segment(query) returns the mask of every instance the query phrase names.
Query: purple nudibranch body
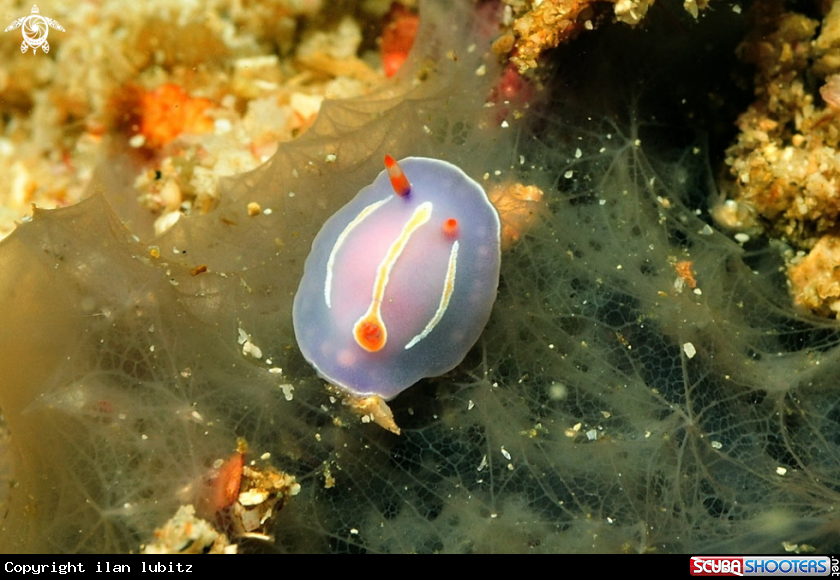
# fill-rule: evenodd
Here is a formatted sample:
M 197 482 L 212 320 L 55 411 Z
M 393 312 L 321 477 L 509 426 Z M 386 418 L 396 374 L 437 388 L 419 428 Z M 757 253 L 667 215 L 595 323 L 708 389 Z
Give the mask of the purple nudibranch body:
M 498 286 L 500 258 L 500 220 L 482 187 L 459 168 L 445 161 L 411 156 L 398 162 L 386 155 L 385 170 L 326 222 L 313 242 L 293 306 L 294 329 L 301 352 L 323 378 L 353 395 L 392 398 L 422 378 L 443 374 L 459 364 L 480 335 L 490 315 Z

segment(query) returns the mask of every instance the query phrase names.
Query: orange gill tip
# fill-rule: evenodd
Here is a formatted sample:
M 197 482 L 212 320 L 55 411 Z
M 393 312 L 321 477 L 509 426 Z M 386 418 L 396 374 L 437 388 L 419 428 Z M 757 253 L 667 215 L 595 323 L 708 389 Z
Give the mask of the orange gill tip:
M 444 221 L 441 229 L 443 233 L 447 238 L 452 239 L 457 238 L 459 231 L 459 225 L 457 219 L 453 218 L 449 218 Z
M 393 189 L 398 196 L 403 197 L 409 194 L 411 189 L 411 185 L 399 164 L 392 156 L 386 155 L 384 159 L 384 164 L 388 171 L 390 181 Z

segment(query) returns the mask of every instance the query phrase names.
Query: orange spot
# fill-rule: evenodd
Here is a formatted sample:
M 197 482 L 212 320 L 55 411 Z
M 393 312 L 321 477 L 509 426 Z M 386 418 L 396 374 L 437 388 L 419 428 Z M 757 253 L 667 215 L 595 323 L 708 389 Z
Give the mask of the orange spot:
M 392 2 L 389 11 L 385 16 L 381 44 L 381 55 L 384 71 L 387 77 L 393 76 L 401 67 L 407 58 L 413 45 L 419 24 L 419 16 L 397 2 Z
M 206 487 L 197 507 L 200 517 L 210 518 L 232 505 L 237 499 L 239 495 L 244 463 L 244 455 L 238 451 L 230 456 L 210 477 L 205 483 Z
M 361 347 L 370 352 L 376 352 L 380 350 L 384 347 L 386 340 L 386 334 L 381 324 L 375 320 L 369 318 L 359 321 L 354 328 L 354 333 L 356 341 Z
M 690 289 L 696 288 L 696 282 L 692 270 L 692 261 L 678 261 L 674 266 L 678 275 Z
M 382 58 L 383 68 L 387 77 L 393 76 L 402 66 L 408 57 L 408 53 L 397 52 L 387 54 L 383 53 Z
M 202 98 L 191 98 L 179 85 L 167 83 L 151 91 L 141 93 L 139 105 L 139 133 L 145 137 L 145 148 L 152 149 L 163 147 L 183 133 L 199 134 L 211 132 L 214 127 L 213 120 L 204 114 L 213 104 L 210 100 Z
M 458 225 L 458 221 L 454 218 L 449 218 L 443 222 L 442 229 L 443 234 L 448 238 L 453 239 L 457 237 L 459 229 Z
M 392 187 L 397 195 L 403 197 L 410 193 L 411 185 L 398 162 L 391 155 L 386 155 L 384 159 L 384 163 L 389 175 L 389 177 Z

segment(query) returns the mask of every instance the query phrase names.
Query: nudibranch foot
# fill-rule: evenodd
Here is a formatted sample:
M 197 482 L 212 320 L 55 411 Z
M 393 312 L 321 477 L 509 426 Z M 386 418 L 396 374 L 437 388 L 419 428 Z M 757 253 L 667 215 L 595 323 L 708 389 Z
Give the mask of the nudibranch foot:
M 380 396 L 376 395 L 364 397 L 358 397 L 351 395 L 344 395 L 343 403 L 351 407 L 360 416 L 362 423 L 373 423 L 397 435 L 401 435 L 401 430 L 395 421 L 392 411 L 387 403 Z

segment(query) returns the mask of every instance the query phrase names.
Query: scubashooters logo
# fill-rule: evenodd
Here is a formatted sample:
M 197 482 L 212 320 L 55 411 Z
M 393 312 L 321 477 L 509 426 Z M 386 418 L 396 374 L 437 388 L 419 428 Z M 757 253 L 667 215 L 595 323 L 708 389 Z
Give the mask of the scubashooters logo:
M 826 556 L 806 556 L 793 555 L 789 556 L 695 556 L 690 559 L 690 575 L 695 576 L 789 576 L 793 577 L 812 576 L 824 576 L 835 575 L 837 559 Z

